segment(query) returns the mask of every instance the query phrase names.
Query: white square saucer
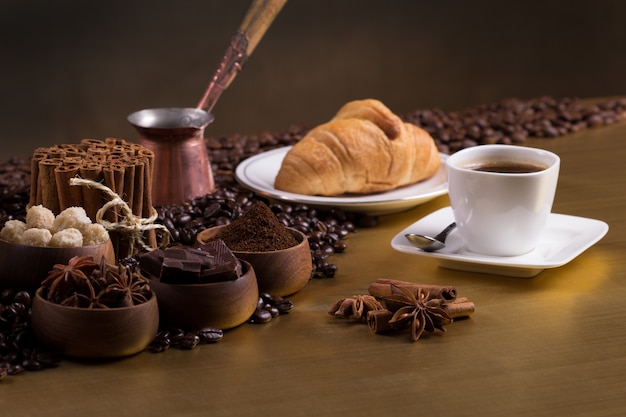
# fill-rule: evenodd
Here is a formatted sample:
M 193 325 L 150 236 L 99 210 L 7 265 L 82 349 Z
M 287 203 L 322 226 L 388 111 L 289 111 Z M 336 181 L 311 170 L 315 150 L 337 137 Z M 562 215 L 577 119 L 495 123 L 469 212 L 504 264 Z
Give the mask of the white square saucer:
M 432 213 L 407 227 L 395 236 L 391 242 L 392 248 L 400 252 L 437 259 L 440 267 L 467 271 L 526 278 L 535 276 L 546 269 L 558 267 L 566 264 L 597 242 L 608 232 L 608 226 L 605 222 L 598 220 L 554 213 L 550 214 L 547 226 L 539 243 L 533 251 L 523 255 L 507 257 L 488 256 L 470 252 L 466 249 L 463 241 L 455 229 L 446 239 L 446 247 L 436 252 L 425 252 L 411 245 L 405 237 L 405 233 L 415 233 L 435 236 L 448 225 L 454 221 L 451 207 L 446 207 Z

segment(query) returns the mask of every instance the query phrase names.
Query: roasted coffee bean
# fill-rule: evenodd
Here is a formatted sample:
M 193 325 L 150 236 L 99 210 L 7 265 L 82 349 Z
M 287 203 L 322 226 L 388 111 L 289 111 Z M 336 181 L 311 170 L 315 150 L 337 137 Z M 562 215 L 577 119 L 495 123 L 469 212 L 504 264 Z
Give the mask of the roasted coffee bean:
M 268 311 L 263 308 L 256 308 L 250 319 L 250 323 L 266 323 L 272 320 L 272 314 Z
M 43 365 L 39 362 L 35 360 L 28 358 L 30 359 L 26 359 L 22 362 L 22 366 L 25 370 L 30 371 L 38 371 L 43 369 Z
M 168 349 L 171 345 L 171 340 L 169 336 L 169 331 L 160 331 L 151 342 L 148 347 L 148 351 L 149 350 L 154 353 L 159 353 L 164 351 Z
M 178 328 L 171 328 L 166 330 L 160 330 L 148 346 L 147 350 L 153 353 L 158 353 L 166 351 L 171 347 L 187 350 L 195 348 L 199 344 L 215 343 L 223 338 L 223 331 L 215 328 L 204 328 L 198 331 L 192 331 L 186 332 L 182 329 Z
M 181 244 L 189 246 L 194 244 L 196 240 L 196 234 L 194 230 L 193 230 L 189 227 L 185 226 L 184 228 L 178 229 L 180 234 L 179 235 L 180 242 Z
M 287 314 L 293 307 L 293 302 L 287 300 L 280 296 L 275 296 L 268 293 L 261 293 L 257 305 L 257 310 L 264 310 L 270 314 L 272 319 L 282 314 Z M 254 314 L 250 321 L 254 322 Z
M 185 332 L 183 329 L 179 328 L 171 328 L 169 329 L 168 330 L 168 336 L 172 344 L 175 345 L 185 336 Z
M 213 328 L 203 328 L 196 333 L 200 340 L 200 343 L 215 343 L 223 338 L 223 331 L 219 329 Z
M 179 214 L 175 217 L 174 222 L 177 225 L 179 225 L 183 226 L 190 222 L 192 219 L 192 215 L 189 213 L 184 212 Z
M 194 333 L 188 333 L 183 336 L 183 337 L 179 339 L 176 346 L 182 349 L 192 349 L 196 347 L 200 342 L 200 338 Z
M 1 293 L 0 297 L 0 301 L 1 305 L 8 304 L 13 301 L 16 293 L 17 292 L 13 289 L 3 289 Z
M 54 366 L 58 363 L 58 356 L 37 346 L 37 342 L 30 326 L 30 317 L 31 295 L 25 291 L 17 291 L 10 289 L 0 291 L 0 368 L 4 369 L 7 375 L 16 375 L 25 371 L 35 371 Z
M 329 263 L 323 260 L 319 260 L 313 264 L 313 273 L 316 278 L 333 278 L 337 271 L 337 266 Z
M 269 304 L 271 305 L 277 302 L 283 301 L 282 297 L 278 296 L 274 296 L 269 293 L 265 292 L 259 294 L 259 302 L 262 304 Z
M 153 353 L 159 353 L 169 349 L 171 343 L 169 339 L 154 338 L 156 339 L 152 340 L 147 349 Z
M 283 300 L 280 302 L 275 304 L 276 309 L 278 310 L 280 314 L 286 314 L 293 309 L 294 305 L 292 301 L 287 300 Z
M 21 364 L 10 364 L 7 369 L 8 374 L 11 375 L 17 375 L 22 373 L 26 371 L 26 368 Z
M 281 314 L 279 309 L 277 307 L 269 305 L 265 309 L 270 312 L 270 313 L 273 319 L 277 317 Z
M 346 242 L 342 240 L 339 240 L 334 243 L 333 248 L 335 253 L 342 253 L 346 250 L 347 246 L 347 244 Z
M 176 226 L 173 221 L 170 217 L 165 217 L 163 220 L 163 225 L 167 228 L 170 233 L 173 233 L 175 230 L 176 232 Z

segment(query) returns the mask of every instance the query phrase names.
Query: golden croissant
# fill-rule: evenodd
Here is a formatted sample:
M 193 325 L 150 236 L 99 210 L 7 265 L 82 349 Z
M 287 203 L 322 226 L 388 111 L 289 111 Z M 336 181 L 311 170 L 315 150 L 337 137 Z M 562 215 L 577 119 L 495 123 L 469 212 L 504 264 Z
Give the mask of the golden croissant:
M 304 195 L 332 196 L 344 194 L 365 194 L 387 191 L 429 178 L 438 171 L 441 161 L 435 142 L 426 131 L 410 123 L 405 123 L 378 100 L 367 99 L 347 102 L 330 121 L 311 130 L 286 153 L 274 183 L 276 189 Z

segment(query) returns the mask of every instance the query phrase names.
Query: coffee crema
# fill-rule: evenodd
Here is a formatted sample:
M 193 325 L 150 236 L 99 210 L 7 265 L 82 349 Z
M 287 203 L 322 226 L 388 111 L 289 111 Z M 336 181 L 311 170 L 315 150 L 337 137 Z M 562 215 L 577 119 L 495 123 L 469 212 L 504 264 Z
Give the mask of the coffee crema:
M 499 173 L 509 173 L 518 174 L 538 172 L 544 170 L 548 167 L 531 163 L 507 161 L 494 161 L 490 162 L 478 163 L 466 166 L 465 168 L 476 171 Z

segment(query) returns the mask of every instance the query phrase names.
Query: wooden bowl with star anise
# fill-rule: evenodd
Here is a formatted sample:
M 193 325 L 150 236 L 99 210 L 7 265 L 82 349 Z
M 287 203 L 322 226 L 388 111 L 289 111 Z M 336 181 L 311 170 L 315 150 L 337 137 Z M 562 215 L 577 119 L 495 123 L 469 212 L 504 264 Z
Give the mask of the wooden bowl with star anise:
M 147 280 L 127 266 L 110 264 L 105 261 L 95 262 L 91 256 L 73 257 L 66 265 L 57 264 L 36 292 L 33 300 L 31 322 L 34 334 L 38 341 L 59 354 L 70 357 L 93 359 L 106 359 L 128 356 L 143 351 L 155 337 L 159 324 L 159 313 L 156 294 L 151 289 Z
M 63 264 L 68 262 L 72 257 L 89 255 L 99 262 L 103 258 L 112 263 L 115 261 L 114 249 L 110 240 L 100 244 L 90 246 L 68 247 L 31 246 L 10 242 L 0 239 L 0 288 L 22 289 L 32 291 L 36 290 L 55 264 Z

